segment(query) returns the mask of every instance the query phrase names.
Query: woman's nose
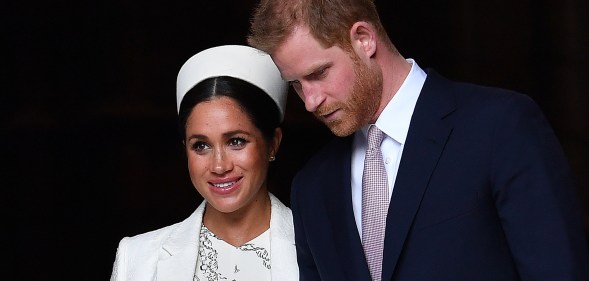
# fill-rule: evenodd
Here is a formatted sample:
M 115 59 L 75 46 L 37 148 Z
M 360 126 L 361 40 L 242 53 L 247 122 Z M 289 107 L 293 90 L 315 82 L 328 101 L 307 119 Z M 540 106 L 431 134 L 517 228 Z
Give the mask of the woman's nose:
M 211 171 L 214 173 L 219 174 L 223 174 L 232 169 L 232 162 L 230 158 L 224 150 L 220 149 L 216 149 L 213 154 L 211 166 Z

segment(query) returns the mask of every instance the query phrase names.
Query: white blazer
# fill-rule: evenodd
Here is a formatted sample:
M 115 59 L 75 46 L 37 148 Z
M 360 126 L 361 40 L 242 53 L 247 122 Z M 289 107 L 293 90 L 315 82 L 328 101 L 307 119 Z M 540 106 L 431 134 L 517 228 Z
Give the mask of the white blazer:
M 179 223 L 156 230 L 131 237 L 126 237 L 121 240 L 118 248 L 112 274 L 110 281 L 152 280 L 163 281 L 192 281 L 195 273 L 199 243 L 199 235 L 206 201 L 203 201 L 190 217 Z M 292 217 L 291 210 L 278 200 L 274 195 L 270 194 L 271 204 L 270 235 L 271 274 L 272 280 L 278 281 L 299 280 Z

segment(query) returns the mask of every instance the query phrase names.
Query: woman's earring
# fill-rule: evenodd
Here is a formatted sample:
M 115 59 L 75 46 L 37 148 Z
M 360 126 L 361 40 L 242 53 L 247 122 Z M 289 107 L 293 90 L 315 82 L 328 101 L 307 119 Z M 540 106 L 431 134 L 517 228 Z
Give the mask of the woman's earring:
M 275 159 L 275 156 L 270 156 L 269 161 L 271 162 L 275 161 L 276 157 Z

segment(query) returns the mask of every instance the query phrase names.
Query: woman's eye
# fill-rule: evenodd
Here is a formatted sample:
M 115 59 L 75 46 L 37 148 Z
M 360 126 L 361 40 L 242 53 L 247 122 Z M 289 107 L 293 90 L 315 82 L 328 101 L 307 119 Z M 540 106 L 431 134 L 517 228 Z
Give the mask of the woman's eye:
M 231 138 L 229 141 L 229 146 L 239 148 L 243 147 L 248 142 L 245 139 L 241 138 Z
M 209 146 L 204 142 L 197 141 L 192 145 L 192 149 L 197 152 L 201 152 L 209 148 Z

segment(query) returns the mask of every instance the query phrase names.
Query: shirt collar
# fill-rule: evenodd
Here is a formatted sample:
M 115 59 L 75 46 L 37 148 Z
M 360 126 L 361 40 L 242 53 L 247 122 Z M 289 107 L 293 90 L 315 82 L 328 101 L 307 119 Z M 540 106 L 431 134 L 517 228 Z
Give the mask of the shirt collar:
M 376 121 L 375 125 L 388 136 L 401 144 L 404 144 L 407 136 L 410 123 L 414 108 L 427 75 L 417 64 L 413 59 L 406 59 L 411 65 L 411 69 L 408 75 L 399 89 L 393 97 L 388 103 Z M 369 125 L 362 127 L 362 134 L 366 137 Z

